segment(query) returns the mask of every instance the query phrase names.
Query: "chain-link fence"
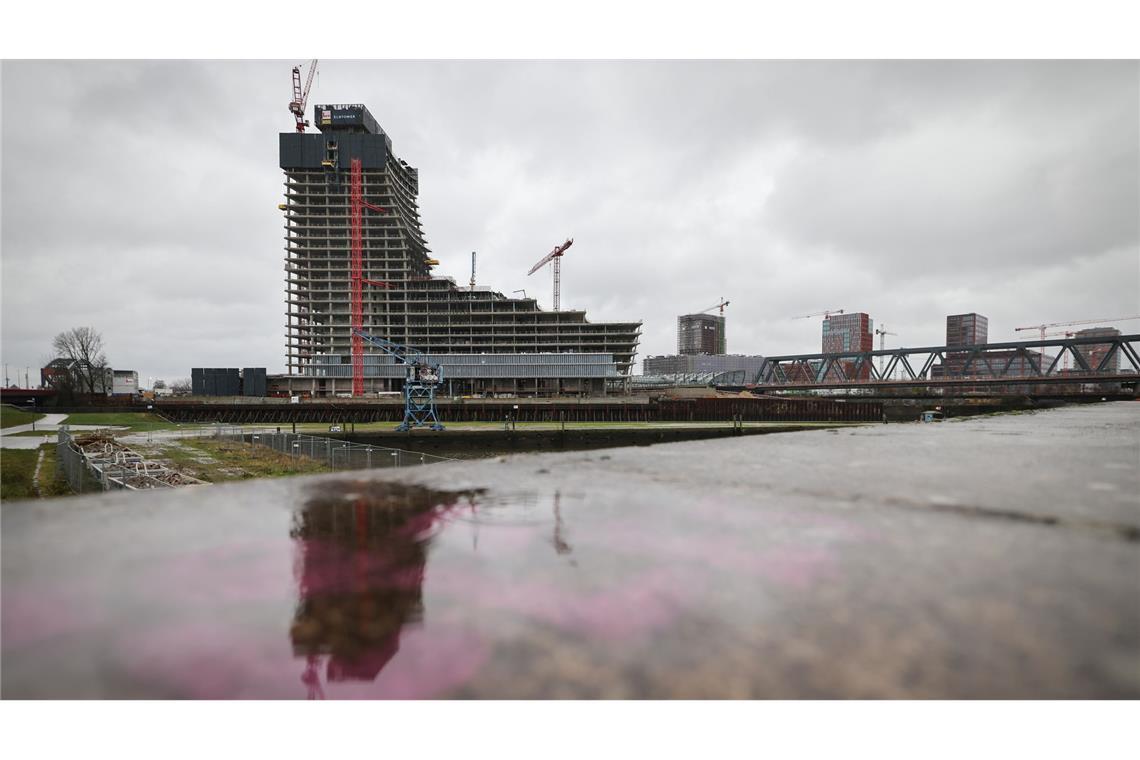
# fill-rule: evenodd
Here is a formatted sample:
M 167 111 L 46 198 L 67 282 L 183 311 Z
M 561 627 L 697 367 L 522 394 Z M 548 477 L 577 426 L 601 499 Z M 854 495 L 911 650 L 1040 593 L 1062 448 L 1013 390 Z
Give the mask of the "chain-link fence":
M 120 443 L 107 431 L 74 434 L 62 427 L 58 432 L 57 459 L 70 487 L 77 493 L 113 490 L 135 490 L 199 484 L 203 482 L 151 461 Z M 271 428 L 246 428 L 217 425 L 212 427 L 178 431 L 175 436 L 166 435 L 162 438 L 209 437 L 269 447 L 293 458 L 304 457 L 323 462 L 332 470 L 408 467 L 456 460 L 431 454 L 351 442 L 316 436 L 275 431 Z
M 219 438 L 266 446 L 294 458 L 305 457 L 323 462 L 331 469 L 337 470 L 417 466 L 457 460 L 431 454 L 350 442 L 342 440 L 296 433 L 276 432 L 271 429 L 220 428 L 209 434 Z
M 83 453 L 73 442 L 69 432 L 62 428 L 58 430 L 57 443 L 57 461 L 72 490 L 76 493 L 82 493 L 105 490 L 100 474 L 94 472 L 89 466 Z

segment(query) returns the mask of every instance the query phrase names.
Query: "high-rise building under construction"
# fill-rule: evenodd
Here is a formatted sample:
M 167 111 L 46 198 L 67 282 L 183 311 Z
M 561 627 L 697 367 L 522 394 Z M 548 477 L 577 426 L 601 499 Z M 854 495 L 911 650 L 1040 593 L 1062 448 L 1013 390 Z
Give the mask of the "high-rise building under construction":
M 700 313 L 679 316 L 677 332 L 677 355 L 721 355 L 726 354 L 725 316 Z
M 283 391 L 330 395 L 352 392 L 353 312 L 359 308 L 363 331 L 425 353 L 445 364 L 452 392 L 603 393 L 608 384 L 630 374 L 642 323 L 591 323 L 583 311 L 543 311 L 533 298 L 513 299 L 488 287 L 458 286 L 452 278 L 432 276 L 433 260 L 418 213 L 419 171 L 394 155 L 391 141 L 364 105 L 316 105 L 313 119 L 320 133 L 280 133 L 280 166 L 285 171 L 286 309 L 287 374 L 276 387 Z M 392 391 L 402 386 L 404 371 L 390 355 L 367 353 L 363 364 L 364 391 Z M 360 250 L 357 291 L 361 303 L 354 305 L 353 248 Z

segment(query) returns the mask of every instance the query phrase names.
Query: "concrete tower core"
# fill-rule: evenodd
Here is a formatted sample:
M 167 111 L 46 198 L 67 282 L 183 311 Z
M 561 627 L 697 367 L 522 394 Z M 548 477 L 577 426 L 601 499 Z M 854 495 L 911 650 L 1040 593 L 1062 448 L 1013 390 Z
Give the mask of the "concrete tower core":
M 280 133 L 280 166 L 285 173 L 286 366 L 291 388 L 329 396 L 351 388 L 350 162 L 361 160 L 363 199 L 384 209 L 386 213 L 363 212 L 363 278 L 391 286 L 363 288 L 363 331 L 433 355 L 517 355 L 486 360 L 471 356 L 444 363 L 489 366 L 481 382 L 463 383 L 462 392 L 491 390 L 522 393 L 605 392 L 605 380 L 630 375 L 642 323 L 590 323 L 584 311 L 543 311 L 534 298 L 514 299 L 485 286 L 458 286 L 453 279 L 430 274 L 435 262 L 426 241 L 418 210 L 419 172 L 392 153 L 392 143 L 363 104 L 315 106 L 313 122 L 321 133 Z M 387 355 L 365 354 L 365 391 L 386 391 L 401 388 L 403 373 Z

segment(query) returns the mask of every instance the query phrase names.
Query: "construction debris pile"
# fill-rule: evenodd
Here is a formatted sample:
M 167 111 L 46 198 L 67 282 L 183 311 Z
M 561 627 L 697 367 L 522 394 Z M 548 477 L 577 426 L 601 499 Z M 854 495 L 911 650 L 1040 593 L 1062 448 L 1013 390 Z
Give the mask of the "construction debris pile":
M 117 441 L 110 432 L 101 430 L 70 437 L 69 447 L 81 456 L 84 464 L 103 485 L 104 489 L 118 489 L 135 490 L 178 487 L 193 485 L 205 485 L 206 482 L 171 469 L 159 463 L 145 459 L 142 455 Z M 63 439 L 65 434 L 61 434 L 61 444 L 66 443 Z

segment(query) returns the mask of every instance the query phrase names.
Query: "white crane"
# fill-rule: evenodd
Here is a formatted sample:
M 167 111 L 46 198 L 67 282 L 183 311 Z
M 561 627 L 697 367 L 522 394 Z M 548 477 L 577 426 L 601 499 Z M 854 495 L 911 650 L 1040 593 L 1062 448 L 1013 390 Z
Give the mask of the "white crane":
M 885 336 L 890 335 L 897 337 L 897 333 L 887 331 L 884 324 L 881 328 L 876 328 L 874 332 L 880 337 L 880 345 L 879 350 L 881 351 L 885 350 Z M 883 371 L 885 357 L 880 357 L 880 365 L 879 370 L 881 376 Z
M 826 319 L 833 314 L 844 314 L 844 309 L 839 309 L 837 310 L 826 310 L 806 315 L 795 317 L 792 319 L 810 318 L 822 316 Z

